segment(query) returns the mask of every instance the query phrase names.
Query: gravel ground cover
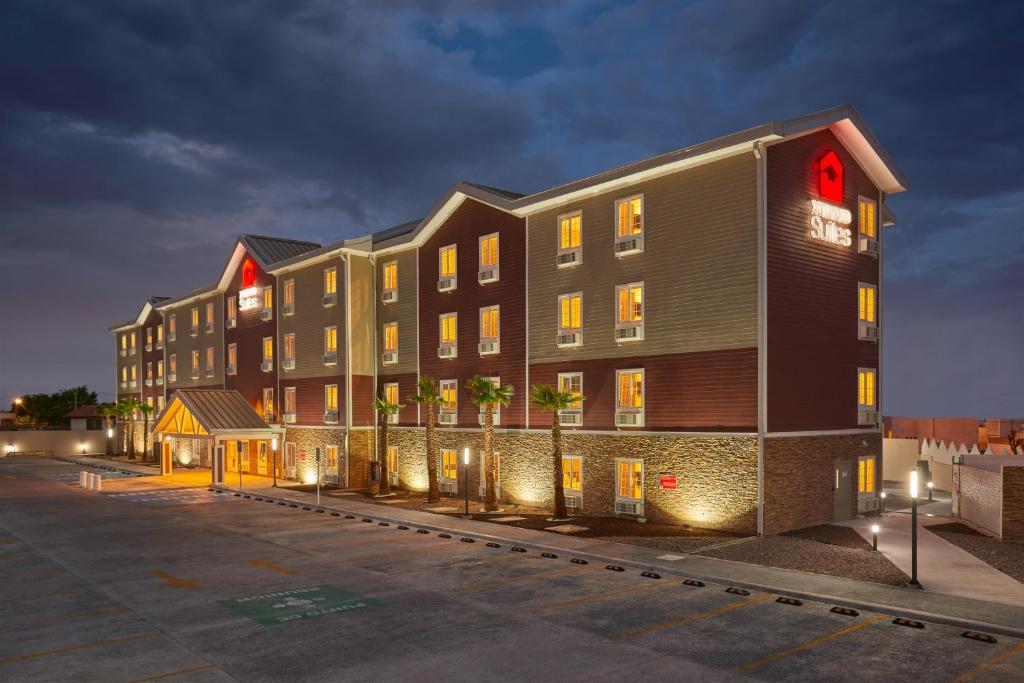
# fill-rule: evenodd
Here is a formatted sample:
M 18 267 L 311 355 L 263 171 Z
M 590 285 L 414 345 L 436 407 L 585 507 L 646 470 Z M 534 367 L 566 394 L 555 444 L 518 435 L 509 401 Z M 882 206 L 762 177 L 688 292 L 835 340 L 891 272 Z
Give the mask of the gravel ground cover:
M 871 551 L 873 546 L 852 528 L 828 524 L 824 524 L 788 532 L 781 534 L 788 537 L 801 538 L 821 543 L 840 546 L 854 549 Z
M 1024 543 L 1005 541 L 985 535 L 961 523 L 949 523 L 926 526 L 927 530 L 937 535 L 1020 582 L 1024 582 Z

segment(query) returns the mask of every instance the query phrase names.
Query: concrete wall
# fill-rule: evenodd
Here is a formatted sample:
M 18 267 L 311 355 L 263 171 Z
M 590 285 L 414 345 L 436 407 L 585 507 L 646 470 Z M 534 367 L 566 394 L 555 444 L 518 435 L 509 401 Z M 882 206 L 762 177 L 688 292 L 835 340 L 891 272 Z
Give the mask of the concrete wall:
M 0 454 L 5 453 L 10 445 L 15 452 L 49 451 L 56 455 L 102 454 L 106 452 L 107 439 L 105 430 L 42 430 L 38 431 L 13 431 L 0 433 Z
M 1001 525 L 1002 477 L 1000 471 L 987 468 L 964 466 L 960 468 L 960 489 L 954 492 L 954 510 L 958 507 L 962 518 L 971 524 L 983 530 L 998 536 L 1001 534 Z
M 915 438 L 883 438 L 883 476 L 885 481 L 893 481 L 909 485 L 909 473 L 917 467 L 917 461 L 922 459 L 928 461 L 933 483 L 936 489 L 947 491 L 952 491 L 952 468 L 950 462 L 928 455 L 921 455 L 919 447 L 919 441 Z

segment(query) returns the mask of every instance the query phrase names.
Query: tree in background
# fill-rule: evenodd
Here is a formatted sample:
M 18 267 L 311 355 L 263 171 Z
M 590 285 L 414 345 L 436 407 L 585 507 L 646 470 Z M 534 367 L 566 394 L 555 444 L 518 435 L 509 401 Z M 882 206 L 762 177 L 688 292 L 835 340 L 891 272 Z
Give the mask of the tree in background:
M 103 419 L 106 432 L 114 428 L 114 420 L 118 416 L 115 404 L 102 404 L 98 409 L 98 413 Z M 106 439 L 106 455 L 111 456 L 113 443 L 111 438 Z
M 548 385 L 541 384 L 533 386 L 530 398 L 530 402 L 535 406 L 552 413 L 552 419 L 551 432 L 552 436 L 553 496 L 553 520 L 563 520 L 569 518 L 565 502 L 564 489 L 565 485 L 563 473 L 560 412 L 566 410 L 579 407 L 584 399 L 569 392 L 559 391 Z
M 440 501 L 440 492 L 437 471 L 436 425 L 436 407 L 440 404 L 442 399 L 434 379 L 427 377 L 420 377 L 417 386 L 418 394 L 409 397 L 410 401 L 425 407 L 425 434 L 426 460 L 428 476 L 428 494 L 427 501 L 434 503 Z
M 32 419 L 23 421 L 21 426 L 34 428 L 68 426 L 69 420 L 64 416 L 79 406 L 94 404 L 98 402 L 96 393 L 89 390 L 86 385 L 65 389 L 49 394 L 42 393 L 36 394 L 31 394 L 21 397 L 22 402 L 17 407 L 19 415 Z
M 1011 451 L 1011 454 L 1016 455 L 1024 452 L 1024 432 L 1019 432 L 1014 429 L 1010 429 L 1008 433 L 1008 444 Z
M 379 495 L 389 495 L 391 491 L 387 460 L 388 440 L 388 429 L 390 416 L 396 414 L 403 406 L 399 404 L 389 402 L 385 395 L 381 394 L 374 402 L 374 408 L 377 413 L 379 421 L 379 433 L 377 458 L 381 469 L 381 478 L 379 489 Z
M 129 455 L 129 459 L 134 459 L 136 451 L 136 447 L 134 435 L 135 424 L 134 420 L 136 412 L 141 404 L 138 400 L 133 397 L 126 397 L 119 400 L 115 405 L 116 414 L 119 422 L 124 424 L 122 431 L 124 443 L 123 451 Z
M 494 417 L 494 409 L 499 406 L 508 406 L 513 392 L 513 385 L 498 386 L 490 377 L 475 376 L 467 383 L 466 388 L 470 393 L 472 402 L 484 410 L 483 437 L 483 450 L 485 481 L 484 512 L 492 512 L 498 510 L 495 484 L 497 479 L 497 469 L 493 449 Z

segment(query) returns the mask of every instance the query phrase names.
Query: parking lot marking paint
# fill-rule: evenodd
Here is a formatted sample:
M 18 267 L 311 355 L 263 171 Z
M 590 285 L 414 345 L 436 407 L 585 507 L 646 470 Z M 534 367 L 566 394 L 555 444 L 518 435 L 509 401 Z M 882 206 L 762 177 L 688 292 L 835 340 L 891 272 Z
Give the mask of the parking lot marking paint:
M 537 572 L 528 575 L 499 580 L 466 585 L 451 590 L 452 593 L 459 593 L 489 590 L 495 588 L 530 582 L 534 580 L 580 571 L 577 567 L 572 566 Z
M 705 612 L 691 616 L 659 623 L 615 636 L 614 640 L 625 640 L 644 635 L 691 623 L 735 610 L 752 606 L 773 599 L 773 595 L 766 594 L 736 602 Z M 663 584 L 648 584 L 652 585 L 665 585 Z
M 181 675 L 203 671 L 214 667 L 212 663 L 208 663 L 202 665 L 170 672 L 155 675 L 148 677 L 138 679 L 134 679 L 131 683 L 145 683 L 151 681 L 161 680 Z
M 1012 656 L 1016 653 L 1024 649 L 1024 640 L 1003 651 L 1002 653 L 982 662 L 973 668 L 962 674 L 954 680 L 954 683 L 961 683 L 968 680 L 981 673 L 1001 663 Z
M 89 642 L 77 645 L 67 646 L 39 652 L 31 653 L 0 659 L 0 665 L 4 665 L 22 661 L 56 655 L 72 651 L 99 647 L 137 640 L 162 636 L 165 635 L 158 631 L 117 638 Z
M 153 570 L 150 575 L 163 579 L 165 585 L 169 587 L 182 589 L 195 590 L 198 586 L 198 580 L 192 579 L 181 579 L 161 570 Z
M 71 613 L 34 621 L 17 623 L 0 627 L 0 633 L 20 630 L 25 628 L 29 628 L 56 623 L 62 623 L 68 621 L 82 620 L 124 613 L 128 612 L 127 608 L 120 607 L 116 608 L 108 608 L 87 612 Z
M 217 601 L 223 606 L 263 625 L 275 625 L 334 614 L 367 607 L 383 605 L 380 600 L 362 597 L 339 586 L 328 585 L 312 586 L 241 598 Z
M 263 560 L 250 560 L 247 564 L 247 566 L 255 568 L 262 568 L 271 571 L 291 576 L 299 575 L 299 572 L 281 566 L 269 561 Z
M 596 602 L 626 594 L 639 591 L 660 589 L 682 584 L 683 579 L 654 583 L 645 583 L 625 588 L 548 604 L 527 610 L 528 613 L 552 611 L 566 607 Z
M 737 673 L 744 673 L 779 660 L 795 653 L 814 648 L 829 642 L 837 638 L 853 633 L 873 624 L 888 619 L 887 615 L 877 615 L 868 619 L 857 622 L 848 626 L 815 639 L 795 646 L 741 666 L 737 669 Z

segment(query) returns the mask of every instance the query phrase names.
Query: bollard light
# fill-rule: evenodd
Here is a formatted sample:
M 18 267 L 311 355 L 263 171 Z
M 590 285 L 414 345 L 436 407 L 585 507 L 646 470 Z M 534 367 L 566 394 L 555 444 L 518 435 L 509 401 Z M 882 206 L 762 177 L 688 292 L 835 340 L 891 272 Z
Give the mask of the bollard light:
M 878 550 L 878 534 L 880 530 L 880 526 L 876 524 L 871 526 L 872 536 L 872 542 L 873 550 L 876 551 Z
M 87 448 L 87 444 L 83 442 L 79 444 L 81 454 L 85 455 Z
M 113 438 L 113 434 L 114 430 L 112 428 L 108 428 L 107 431 L 107 437 L 108 439 Z
M 464 468 L 465 507 L 464 512 L 464 517 L 468 518 L 470 516 L 469 509 L 469 474 L 470 450 L 468 446 L 464 448 L 463 458 Z
M 271 459 L 272 461 L 271 466 L 273 478 L 273 487 L 276 487 L 277 458 L 276 453 L 278 445 L 278 440 L 276 435 L 274 435 L 271 440 Z

